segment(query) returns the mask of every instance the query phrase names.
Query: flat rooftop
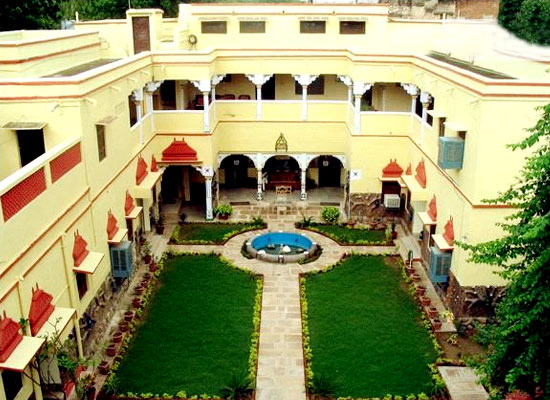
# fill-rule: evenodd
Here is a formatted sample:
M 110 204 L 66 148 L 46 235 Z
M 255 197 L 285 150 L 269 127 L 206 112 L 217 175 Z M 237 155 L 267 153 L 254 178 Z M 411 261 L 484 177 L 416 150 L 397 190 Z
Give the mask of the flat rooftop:
M 103 66 L 119 60 L 114 58 L 108 58 L 104 59 L 100 59 L 89 62 L 82 64 L 60 71 L 56 72 L 56 73 L 44 76 L 42 77 L 68 77 L 72 76 Z

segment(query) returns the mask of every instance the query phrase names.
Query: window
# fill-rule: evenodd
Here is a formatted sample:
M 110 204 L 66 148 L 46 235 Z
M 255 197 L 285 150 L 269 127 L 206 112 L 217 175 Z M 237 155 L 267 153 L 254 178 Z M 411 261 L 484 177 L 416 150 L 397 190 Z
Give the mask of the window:
M 102 161 L 106 156 L 105 132 L 105 126 L 103 125 L 96 125 L 96 133 L 97 141 L 98 153 L 99 161 Z
M 77 287 L 80 300 L 84 297 L 87 292 L 88 289 L 87 284 L 87 278 L 86 274 L 76 272 L 78 273 L 75 273 L 76 277 Z
M 444 117 L 440 117 L 439 120 L 439 137 L 441 137 L 445 136 L 445 124 L 446 118 Z
M 129 113 L 130 125 L 131 127 L 135 125 L 137 122 L 137 115 L 135 102 L 133 100 L 131 94 L 128 98 L 129 108 Z
M 205 21 L 201 22 L 201 33 L 218 34 L 226 34 L 227 32 L 227 22 L 225 21 Z
M 41 129 L 34 129 L 30 130 L 18 130 L 17 134 L 19 149 L 21 164 L 22 167 L 26 165 L 43 154 L 45 153 L 45 148 L 43 130 Z
M 365 32 L 365 22 L 363 21 L 340 21 L 340 34 L 364 34 Z
M 420 96 L 418 96 L 416 102 L 415 112 L 421 119 L 422 117 L 422 108 L 423 110 L 422 104 L 420 101 Z M 430 126 L 434 125 L 433 124 L 433 117 L 429 114 L 427 114 L 426 119 L 427 124 Z M 432 100 L 429 104 L 427 108 L 427 110 L 433 110 L 434 108 L 435 99 L 432 98 Z
M 323 95 L 324 93 L 324 77 L 325 76 L 321 75 L 307 87 L 307 94 L 310 95 Z M 295 81 L 295 94 L 300 95 L 302 94 L 302 85 Z
M 240 33 L 265 33 L 265 21 L 240 21 Z
M 326 22 L 324 21 L 300 21 L 300 33 L 325 33 L 326 29 Z
M 5 393 L 6 400 L 14 400 L 15 398 L 22 388 L 22 375 L 20 372 L 8 370 L 1 370 L 1 379 L 3 380 L 3 384 Z

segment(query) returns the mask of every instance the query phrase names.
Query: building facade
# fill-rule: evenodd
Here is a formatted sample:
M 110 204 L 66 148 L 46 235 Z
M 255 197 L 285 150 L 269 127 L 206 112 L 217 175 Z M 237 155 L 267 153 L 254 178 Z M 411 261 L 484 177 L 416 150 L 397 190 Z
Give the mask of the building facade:
M 42 398 L 38 378 L 28 366 L 47 335 L 74 336 L 80 354 L 87 352 L 83 316 L 107 305 L 125 275 L 116 270 L 113 249 L 134 258 L 139 253 L 140 237 L 159 222 L 159 204 L 180 204 L 201 209 L 206 220 L 212 219 L 215 205 L 233 196 L 267 211 L 281 189 L 290 193 L 287 199 L 298 210 L 326 199 L 340 207 L 346 217 L 374 224 L 381 215 L 399 215 L 403 225 L 421 240 L 422 257 L 456 317 L 476 316 L 486 288 L 499 288 L 505 284 L 490 267 L 469 263 L 467 253 L 454 245 L 454 239 L 476 243 L 502 234 L 496 224 L 513 211 L 503 205 L 488 205 L 482 201 L 509 187 L 527 154 L 508 150 L 505 145 L 519 141 L 538 118 L 536 108 L 550 99 L 545 63 L 500 51 L 494 22 L 464 21 L 407 21 L 388 18 L 388 5 L 234 4 L 181 4 L 178 19 L 164 19 L 160 10 L 128 10 L 126 20 L 78 22 L 71 31 L 21 31 L 0 33 L 0 308 L 2 324 L 0 360 L 0 400 Z M 14 324 L 21 319 L 30 320 L 22 335 Z

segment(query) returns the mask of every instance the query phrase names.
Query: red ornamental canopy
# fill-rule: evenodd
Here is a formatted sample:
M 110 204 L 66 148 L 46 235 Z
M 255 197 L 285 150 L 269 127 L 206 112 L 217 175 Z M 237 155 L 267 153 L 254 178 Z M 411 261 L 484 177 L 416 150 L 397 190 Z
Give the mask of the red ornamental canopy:
M 410 162 L 406 170 L 405 174 L 408 175 L 412 175 L 412 168 Z
M 434 195 L 431 200 L 429 204 L 427 213 L 432 220 L 433 221 L 437 221 L 437 213 L 436 200 L 436 196 Z
M 390 162 L 382 169 L 382 176 L 388 178 L 396 178 L 400 177 L 403 173 L 403 170 L 396 161 L 396 159 L 392 160 L 390 158 Z
M 138 157 L 136 173 L 136 185 L 138 185 L 145 179 L 148 174 L 148 166 L 143 157 L 139 156 Z
M 108 215 L 107 232 L 108 236 L 108 240 L 112 240 L 115 236 L 119 229 L 118 227 L 118 223 L 116 219 L 110 210 L 109 209 Z
M 183 138 L 180 142 L 174 138 L 173 142 L 163 151 L 162 156 L 162 162 L 185 163 L 190 163 L 198 161 L 197 156 L 197 152 L 185 142 Z
M 135 207 L 134 200 L 132 196 L 130 194 L 128 190 L 126 191 L 125 204 L 125 214 L 126 216 L 130 215 L 130 214 Z
M 74 234 L 75 240 L 74 239 L 73 252 L 72 254 L 73 258 L 75 267 L 78 267 L 83 261 L 89 253 L 87 249 L 87 243 L 77 230 Z
M 425 189 L 427 184 L 427 179 L 425 169 L 424 160 L 423 160 L 421 161 L 420 161 L 416 169 L 416 173 L 415 177 L 420 186 Z
M 154 155 L 152 155 L 151 164 L 151 172 L 158 172 L 158 168 L 156 159 Z
M 5 362 L 9 357 L 23 338 L 19 331 L 20 327 L 19 324 L 12 319 L 7 316 L 5 310 L 2 317 L 0 315 L 0 362 Z
M 31 329 L 31 333 L 33 336 L 37 334 L 53 312 L 55 307 L 51 302 L 53 300 L 53 296 L 46 292 L 40 289 L 39 290 L 38 283 L 35 288 L 32 289 L 32 298 L 31 305 L 29 313 L 29 320 Z
M 455 236 L 454 233 L 453 220 L 452 215 L 447 222 L 444 228 L 443 238 L 445 239 L 449 246 L 453 246 L 454 244 L 454 240 Z

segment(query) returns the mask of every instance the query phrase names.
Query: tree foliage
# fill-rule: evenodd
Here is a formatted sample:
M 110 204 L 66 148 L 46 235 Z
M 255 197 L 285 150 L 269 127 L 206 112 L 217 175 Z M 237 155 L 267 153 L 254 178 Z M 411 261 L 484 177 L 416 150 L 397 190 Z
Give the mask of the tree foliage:
M 520 38 L 533 43 L 544 45 L 550 45 L 550 0 L 501 0 L 500 5 L 498 20 L 501 26 L 507 29 Z
M 5 31 L 27 29 L 51 29 L 57 27 L 58 0 L 27 0 L 23 1 L 17 0 L 2 0 L 0 3 L 0 31 Z
M 485 380 L 508 391 L 520 389 L 534 395 L 538 387 L 543 390 L 545 399 L 550 399 L 550 207 L 550 104 L 541 108 L 543 115 L 533 128 L 528 129 L 529 136 L 519 143 L 509 146 L 514 150 L 532 149 L 533 153 L 528 157 L 517 181 L 508 190 L 488 203 L 504 203 L 513 206 L 517 210 L 500 225 L 505 233 L 502 238 L 475 245 L 459 244 L 471 252 L 471 261 L 501 266 L 501 275 L 508 280 L 507 295 L 498 307 L 496 325 L 491 328 L 492 342 L 486 359 L 478 368 Z

